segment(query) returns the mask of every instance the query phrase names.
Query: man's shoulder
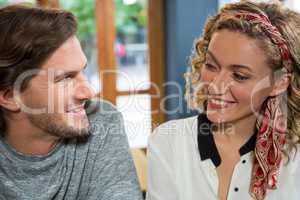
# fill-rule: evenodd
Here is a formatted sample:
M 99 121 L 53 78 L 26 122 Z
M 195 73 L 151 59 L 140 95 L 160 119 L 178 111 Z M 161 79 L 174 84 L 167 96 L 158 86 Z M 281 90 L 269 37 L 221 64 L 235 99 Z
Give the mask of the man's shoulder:
M 95 100 L 88 100 L 85 105 L 85 109 L 87 113 L 88 116 L 96 113 L 99 114 L 107 114 L 118 113 L 118 112 L 115 106 L 110 102 L 103 99 L 99 99 Z
M 115 138 L 121 136 L 123 137 L 125 134 L 123 130 L 124 127 L 122 115 L 121 114 L 112 103 L 109 102 L 101 99 L 97 99 L 99 100 L 93 100 L 86 102 L 85 108 L 90 124 L 90 130 L 92 137 L 89 138 L 95 142 L 104 140 L 105 137 L 107 141 L 110 141 L 106 138 Z

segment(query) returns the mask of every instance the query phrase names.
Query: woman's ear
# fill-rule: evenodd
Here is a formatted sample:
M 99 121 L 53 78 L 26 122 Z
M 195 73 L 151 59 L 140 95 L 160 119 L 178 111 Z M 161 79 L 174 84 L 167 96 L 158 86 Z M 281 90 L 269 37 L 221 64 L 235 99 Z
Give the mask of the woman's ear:
M 3 89 L 5 90 L 0 90 L 0 106 L 7 110 L 14 112 L 19 111 L 20 109 L 20 108 L 17 103 L 14 97 L 14 93 L 12 89 Z
M 287 90 L 288 87 L 291 82 L 292 78 L 292 73 L 284 73 L 277 81 L 276 79 L 272 90 L 269 96 L 276 96 L 283 93 Z

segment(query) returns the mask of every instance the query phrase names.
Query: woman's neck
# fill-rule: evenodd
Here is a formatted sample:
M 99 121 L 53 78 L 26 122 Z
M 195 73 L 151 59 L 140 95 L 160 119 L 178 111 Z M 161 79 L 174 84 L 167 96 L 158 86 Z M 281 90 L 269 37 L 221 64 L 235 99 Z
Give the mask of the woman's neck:
M 256 116 L 254 115 L 250 115 L 245 117 L 244 117 L 235 121 L 223 123 L 218 123 L 220 124 L 214 123 L 212 125 L 212 130 L 215 138 L 218 138 L 229 142 L 240 143 L 243 145 L 252 136 L 254 132 L 256 120 Z

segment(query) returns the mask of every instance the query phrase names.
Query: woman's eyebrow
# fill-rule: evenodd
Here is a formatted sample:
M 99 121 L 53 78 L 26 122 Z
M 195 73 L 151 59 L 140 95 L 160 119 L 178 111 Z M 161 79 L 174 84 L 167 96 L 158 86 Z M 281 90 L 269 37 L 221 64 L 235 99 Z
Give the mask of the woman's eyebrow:
M 219 62 L 211 51 L 207 50 L 207 53 L 218 66 L 218 67 L 222 67 L 221 66 Z
M 236 69 L 243 69 L 249 71 L 251 73 L 253 73 L 253 70 L 249 67 L 245 65 L 235 64 L 230 65 L 231 68 Z
M 232 64 L 228 67 L 235 69 L 235 70 L 238 69 L 243 69 L 248 71 L 252 73 L 253 73 L 253 70 L 248 66 L 240 64 Z M 222 67 L 221 66 L 219 62 L 212 52 L 208 50 L 207 53 L 218 66 L 218 67 Z

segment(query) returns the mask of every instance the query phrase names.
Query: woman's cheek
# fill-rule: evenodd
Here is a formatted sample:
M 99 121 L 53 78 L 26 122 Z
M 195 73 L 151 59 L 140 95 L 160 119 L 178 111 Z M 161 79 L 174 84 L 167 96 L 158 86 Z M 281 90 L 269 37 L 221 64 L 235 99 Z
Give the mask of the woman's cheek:
M 253 111 L 255 111 L 259 110 L 262 104 L 267 97 L 267 95 L 266 95 L 268 91 L 266 89 L 260 90 L 255 90 L 254 87 L 249 87 L 251 86 L 245 87 L 247 86 L 239 87 L 237 86 L 232 88 L 232 93 L 234 97 L 239 103 L 248 107 Z
M 232 86 L 231 87 L 232 95 L 235 99 L 236 100 L 240 103 L 244 103 L 249 105 L 249 104 L 251 101 L 251 88 L 247 88 L 239 86 L 234 85 Z
M 200 78 L 201 82 L 205 83 L 209 83 L 213 80 L 214 74 L 214 73 L 209 71 L 204 68 L 206 67 L 202 67 L 200 75 Z

